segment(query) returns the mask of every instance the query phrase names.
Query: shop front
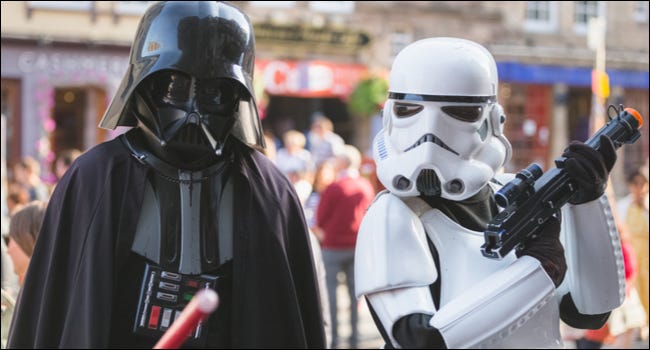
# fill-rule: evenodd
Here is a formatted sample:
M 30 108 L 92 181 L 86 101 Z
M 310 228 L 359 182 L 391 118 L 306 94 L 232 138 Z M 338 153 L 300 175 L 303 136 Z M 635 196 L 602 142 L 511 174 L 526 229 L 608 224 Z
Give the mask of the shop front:
M 273 60 L 257 59 L 256 65 L 255 79 L 259 106 L 265 129 L 279 139 L 287 131 L 292 129 L 304 132 L 308 131 L 312 120 L 318 116 L 325 116 L 332 120 L 335 131 L 350 143 L 355 139 L 357 126 L 347 109 L 347 100 L 358 82 L 369 75 L 369 70 L 365 65 L 355 64 L 344 64 L 325 61 Z
M 82 47 L 78 45 L 42 45 L 19 42 L 12 44 L 2 42 L 2 111 L 7 119 L 7 127 L 10 131 L 2 144 L 8 148 L 7 157 L 10 165 L 23 156 L 31 156 L 41 161 L 43 174 L 46 178 L 50 170 L 50 166 L 57 153 L 66 149 L 75 148 L 83 151 L 112 137 L 112 133 L 99 129 L 97 126 L 111 98 L 118 87 L 128 63 L 128 48 L 113 48 L 107 49 Z

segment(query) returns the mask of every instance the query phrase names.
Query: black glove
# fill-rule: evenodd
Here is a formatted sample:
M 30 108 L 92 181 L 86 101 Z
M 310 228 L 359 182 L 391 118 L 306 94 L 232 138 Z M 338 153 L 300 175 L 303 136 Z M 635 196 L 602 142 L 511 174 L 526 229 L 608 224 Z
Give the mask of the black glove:
M 563 247 L 559 240 L 560 230 L 560 221 L 558 212 L 558 217 L 553 216 L 546 222 L 544 227 L 536 238 L 526 241 L 522 249 L 517 250 L 516 254 L 518 258 L 523 255 L 527 255 L 535 258 L 539 261 L 546 272 L 553 281 L 556 287 L 560 285 L 566 273 L 567 266 Z
M 607 183 L 609 172 L 616 161 L 617 157 L 616 150 L 613 143 L 609 137 L 605 135 L 600 135 L 600 149 L 597 151 L 582 142 L 572 141 L 568 147 L 564 150 L 562 156 L 566 158 L 564 162 L 564 168 L 573 181 L 577 186 L 577 191 L 568 202 L 572 204 L 582 204 L 597 199 L 604 193 Z

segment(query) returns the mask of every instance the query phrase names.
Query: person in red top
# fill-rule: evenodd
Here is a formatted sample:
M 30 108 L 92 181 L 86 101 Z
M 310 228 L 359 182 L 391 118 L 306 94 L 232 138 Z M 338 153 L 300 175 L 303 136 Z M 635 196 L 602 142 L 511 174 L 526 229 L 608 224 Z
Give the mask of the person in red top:
M 349 341 L 350 348 L 355 348 L 358 341 L 358 319 L 357 306 L 354 287 L 354 256 L 358 230 L 366 210 L 373 200 L 376 193 L 372 185 L 366 178 L 359 176 L 359 170 L 361 159 L 361 154 L 354 146 L 345 145 L 341 154 L 336 157 L 335 162 L 338 172 L 337 180 L 327 187 L 322 194 L 317 210 L 316 223 L 322 235 L 322 253 L 325 266 L 332 328 L 332 348 L 336 348 L 338 344 L 337 299 L 338 273 L 344 273 L 351 302 L 350 309 L 350 315 L 351 333 Z

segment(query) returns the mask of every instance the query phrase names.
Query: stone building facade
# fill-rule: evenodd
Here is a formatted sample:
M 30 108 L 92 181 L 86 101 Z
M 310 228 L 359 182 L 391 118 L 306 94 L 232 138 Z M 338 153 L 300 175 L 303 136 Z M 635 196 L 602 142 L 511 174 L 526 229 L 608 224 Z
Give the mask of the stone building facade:
M 632 106 L 648 117 L 649 26 L 647 1 L 519 1 L 515 2 L 477 1 L 233 1 L 251 18 L 256 30 L 256 89 L 264 117 L 265 128 L 280 137 L 288 129 L 306 130 L 314 117 L 323 114 L 334 120 L 336 132 L 366 152 L 379 123 L 379 117 L 351 115 L 347 108 L 347 100 L 356 83 L 369 76 L 386 77 L 394 57 L 407 43 L 433 36 L 461 37 L 481 43 L 493 53 L 497 61 L 500 77 L 499 98 L 508 115 L 507 132 L 517 155 L 505 168 L 513 172 L 535 161 L 548 168 L 570 139 L 585 139 L 590 133 L 591 114 L 602 116 L 606 104 Z M 2 112 L 6 115 L 9 134 L 3 142 L 10 164 L 25 155 L 36 156 L 46 165 L 58 151 L 71 147 L 86 149 L 119 133 L 98 130 L 97 125 L 125 70 L 130 46 L 140 16 L 151 1 L 69 1 L 49 2 L 13 1 L 2 3 Z M 625 172 L 644 163 L 648 157 L 648 127 L 645 123 L 642 139 L 618 154 L 623 158 L 614 171 L 615 189 L 625 191 L 622 181 Z M 610 95 L 605 101 L 593 99 L 591 84 L 592 70 L 597 66 L 608 73 Z M 601 18 L 604 24 L 602 32 L 593 20 L 589 18 Z

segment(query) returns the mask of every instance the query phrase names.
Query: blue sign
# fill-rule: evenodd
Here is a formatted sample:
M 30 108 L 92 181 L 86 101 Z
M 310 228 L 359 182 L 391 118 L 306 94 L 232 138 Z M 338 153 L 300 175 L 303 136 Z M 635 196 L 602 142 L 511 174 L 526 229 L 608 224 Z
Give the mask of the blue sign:
M 514 62 L 498 62 L 497 66 L 499 74 L 499 81 L 504 82 L 543 84 L 565 83 L 570 86 L 580 86 L 591 87 L 591 68 L 581 67 L 573 67 L 542 65 L 531 65 Z M 626 88 L 632 88 L 649 89 L 649 71 L 643 71 L 622 70 L 614 69 L 607 69 L 606 71 L 609 76 L 610 86 L 618 86 Z

